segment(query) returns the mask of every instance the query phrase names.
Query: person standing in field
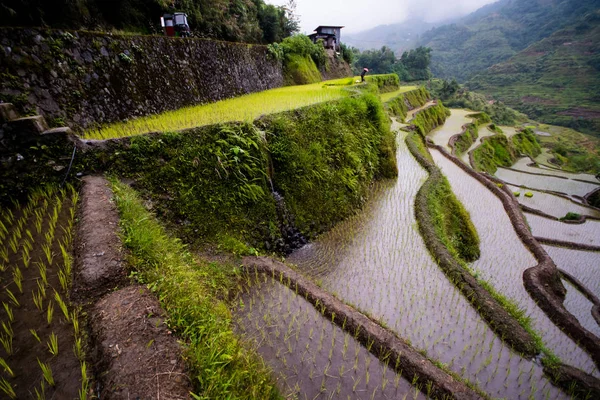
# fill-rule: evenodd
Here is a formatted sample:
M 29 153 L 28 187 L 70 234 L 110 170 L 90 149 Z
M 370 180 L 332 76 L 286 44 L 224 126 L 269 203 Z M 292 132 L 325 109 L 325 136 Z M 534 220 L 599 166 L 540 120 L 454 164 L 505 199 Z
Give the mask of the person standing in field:
M 368 68 L 363 68 L 363 70 L 360 76 L 361 76 L 361 82 L 364 82 L 365 80 L 364 78 L 365 76 L 368 72 L 369 71 Z

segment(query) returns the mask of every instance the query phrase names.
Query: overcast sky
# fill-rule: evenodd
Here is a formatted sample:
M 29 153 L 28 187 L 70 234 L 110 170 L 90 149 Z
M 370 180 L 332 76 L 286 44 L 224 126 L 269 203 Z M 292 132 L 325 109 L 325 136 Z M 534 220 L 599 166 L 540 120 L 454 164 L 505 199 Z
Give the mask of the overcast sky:
M 368 29 L 378 25 L 401 22 L 410 17 L 420 17 L 429 22 L 436 22 L 450 18 L 465 15 L 487 4 L 493 3 L 498 0 L 297 0 L 297 12 L 300 16 L 301 33 L 311 33 L 318 25 L 338 25 L 345 26 L 345 32 L 352 33 Z M 278 5 L 285 5 L 287 0 L 264 0 L 268 3 Z

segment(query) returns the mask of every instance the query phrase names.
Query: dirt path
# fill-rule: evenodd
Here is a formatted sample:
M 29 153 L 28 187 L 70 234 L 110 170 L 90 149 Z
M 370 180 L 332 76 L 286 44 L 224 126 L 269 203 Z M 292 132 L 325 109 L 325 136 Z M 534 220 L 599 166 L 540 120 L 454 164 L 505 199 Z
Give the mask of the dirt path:
M 188 399 L 192 386 L 186 372 L 180 346 L 164 322 L 166 316 L 156 298 L 143 286 L 129 284 L 126 274 L 122 244 L 118 234 L 119 217 L 112 199 L 113 194 L 106 179 L 97 175 L 83 178 L 76 247 L 76 269 L 74 297 L 88 308 L 91 344 L 93 349 L 94 372 L 100 383 L 94 389 L 98 398 L 111 399 Z M 113 288 L 125 287 L 117 291 Z

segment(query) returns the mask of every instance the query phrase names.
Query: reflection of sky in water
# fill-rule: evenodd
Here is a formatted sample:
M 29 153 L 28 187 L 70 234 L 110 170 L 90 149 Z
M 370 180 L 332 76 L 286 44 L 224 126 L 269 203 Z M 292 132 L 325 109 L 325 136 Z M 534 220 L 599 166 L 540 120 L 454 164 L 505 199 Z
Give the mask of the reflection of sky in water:
M 587 288 L 600 297 L 600 252 L 593 252 L 576 250 L 546 245 L 542 245 L 558 267 L 574 276 L 584 284 Z
M 399 177 L 396 181 L 380 183 L 371 199 L 360 214 L 341 223 L 332 230 L 324 234 L 315 242 L 291 255 L 287 260 L 298 265 L 299 270 L 314 275 L 321 280 L 323 287 L 345 301 L 381 320 L 391 329 L 420 349 L 425 349 L 430 357 L 449 364 L 450 368 L 473 382 L 478 381 L 483 389 L 495 397 L 527 398 L 533 390 L 535 397 L 543 398 L 547 394 L 551 399 L 565 395 L 550 384 L 543 375 L 541 367 L 517 355 L 501 342 L 462 295 L 450 282 L 430 256 L 420 236 L 414 214 L 414 198 L 426 178 L 426 173 L 411 155 L 402 138 L 398 144 Z M 526 373 L 526 379 L 518 377 Z
M 545 344 L 565 362 L 589 372 L 595 371 L 596 367 L 590 357 L 565 334 L 549 320 L 542 310 L 538 307 L 524 288 L 522 274 L 525 269 L 535 266 L 537 262 L 518 237 L 501 202 L 494 194 L 436 150 L 430 150 L 436 163 L 447 177 L 454 192 L 470 214 L 481 240 L 481 257 L 471 265 L 476 270 L 499 291 L 517 302 L 533 320 L 533 325 L 537 332 L 542 335 Z
M 515 171 L 502 168 L 498 168 L 495 176 L 507 183 L 515 185 L 524 186 L 534 189 L 547 190 L 564 193 L 571 195 L 576 195 L 583 196 L 599 187 L 597 184 L 577 181 L 570 179 L 565 179 L 549 176 L 532 175 L 532 174 Z
M 600 221 L 588 220 L 582 224 L 569 224 L 535 215 L 533 214 L 525 213 L 526 218 L 534 236 L 572 242 L 585 244 L 589 245 L 600 246 Z
M 559 170 L 553 169 L 542 165 L 539 167 L 531 166 L 527 165 L 533 163 L 529 157 L 525 157 L 519 159 L 511 168 L 519 170 L 519 171 L 535 173 L 537 174 L 554 175 L 564 177 L 571 179 L 577 179 L 587 181 L 596 184 L 596 187 L 600 187 L 600 183 L 593 175 L 589 174 L 582 174 L 584 173 L 577 174 Z
M 563 284 L 567 290 L 567 294 L 564 303 L 565 308 L 576 317 L 583 327 L 600 338 L 600 327 L 591 314 L 593 303 L 591 302 L 573 286 L 566 281 L 563 280 Z
M 520 196 L 516 198 L 520 203 L 534 209 L 540 210 L 548 214 L 558 218 L 563 217 L 569 212 L 573 212 L 584 215 L 600 217 L 600 211 L 593 209 L 589 207 L 585 207 L 566 198 L 538 191 L 528 189 L 524 189 L 514 186 L 509 186 L 512 192 L 520 192 Z M 533 192 L 533 197 L 527 197 L 523 195 L 527 192 Z
M 475 113 L 472 111 L 460 109 L 450 109 L 451 115 L 446 120 L 445 124 L 432 131 L 428 136 L 428 138 L 432 139 L 434 143 L 443 147 L 450 151 L 448 144 L 449 139 L 453 136 L 462 132 L 462 125 L 472 122 L 472 118 L 467 118 L 467 115 Z

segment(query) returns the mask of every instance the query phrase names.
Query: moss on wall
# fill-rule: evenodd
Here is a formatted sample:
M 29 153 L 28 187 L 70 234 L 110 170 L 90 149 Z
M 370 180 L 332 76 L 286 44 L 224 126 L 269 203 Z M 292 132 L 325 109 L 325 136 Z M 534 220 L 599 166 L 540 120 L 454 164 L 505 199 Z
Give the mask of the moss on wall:
M 531 129 L 527 128 L 522 131 L 511 138 L 511 141 L 515 148 L 520 154 L 527 155 L 532 158 L 535 158 L 541 154 L 541 147 L 535 133 Z
M 407 115 L 408 111 L 423 106 L 431 97 L 428 91 L 423 87 L 419 87 L 418 89 L 403 93 L 387 102 L 385 103 L 386 108 L 390 114 L 400 118 L 403 122 Z
M 286 234 L 280 230 L 277 204 L 271 192 L 272 187 L 282 196 L 300 231 L 308 236 L 315 236 L 354 212 L 366 199 L 369 186 L 375 178 L 396 176 L 395 141 L 381 103 L 374 95 L 363 95 L 265 117 L 252 124 L 224 124 L 197 128 L 183 132 L 151 134 L 90 144 L 83 158 L 79 158 L 76 170 L 106 171 L 117 176 L 133 179 L 136 188 L 152 201 L 151 206 L 160 217 L 174 223 L 179 235 L 189 241 L 210 243 L 221 237 L 235 238 L 254 248 L 274 248 Z
M 295 215 L 297 225 L 303 233 L 313 236 L 331 227 L 337 222 L 353 213 L 366 199 L 368 186 L 373 179 L 380 177 L 393 177 L 397 175 L 395 139 L 389 128 L 389 121 L 379 100 L 374 95 L 364 95 L 358 98 L 350 98 L 264 118 L 261 122 L 266 132 L 274 171 L 273 180 L 275 187 L 284 197 L 289 210 Z
M 365 77 L 366 82 L 375 85 L 380 93 L 385 93 L 394 91 L 399 89 L 400 85 L 400 81 L 397 74 L 384 74 L 380 75 L 371 75 Z
M 474 169 L 478 171 L 484 171 L 493 174 L 496 172 L 498 166 L 511 167 L 516 160 L 516 152 L 514 147 L 504 134 L 499 134 L 490 137 L 484 138 L 482 144 L 473 151 L 473 155 Z
M 466 125 L 465 129 L 462 133 L 457 136 L 453 143 L 454 152 L 457 154 L 463 153 L 469 149 L 473 143 L 477 140 L 479 127 L 484 124 L 490 122 L 490 118 L 487 114 L 482 112 L 483 113 L 470 114 L 469 117 L 473 118 L 473 122 Z
M 0 28 L 2 43 L 0 50 L 0 70 L 4 76 L 0 81 L 0 100 L 16 102 L 22 115 L 31 112 L 43 115 L 49 121 L 59 119 L 75 130 L 92 126 L 175 109 L 194 104 L 209 102 L 281 86 L 283 82 L 281 62 L 271 58 L 266 46 L 224 42 L 193 38 L 180 38 L 153 36 L 105 34 L 92 32 L 13 28 Z
M 424 137 L 435 128 L 444 124 L 446 118 L 450 115 L 450 111 L 440 102 L 417 113 L 412 121 L 415 131 Z
M 284 74 L 284 85 L 288 86 L 291 85 L 300 85 L 320 82 L 322 77 L 321 74 L 316 65 L 310 56 L 305 56 L 294 54 L 287 54 L 283 72 Z

